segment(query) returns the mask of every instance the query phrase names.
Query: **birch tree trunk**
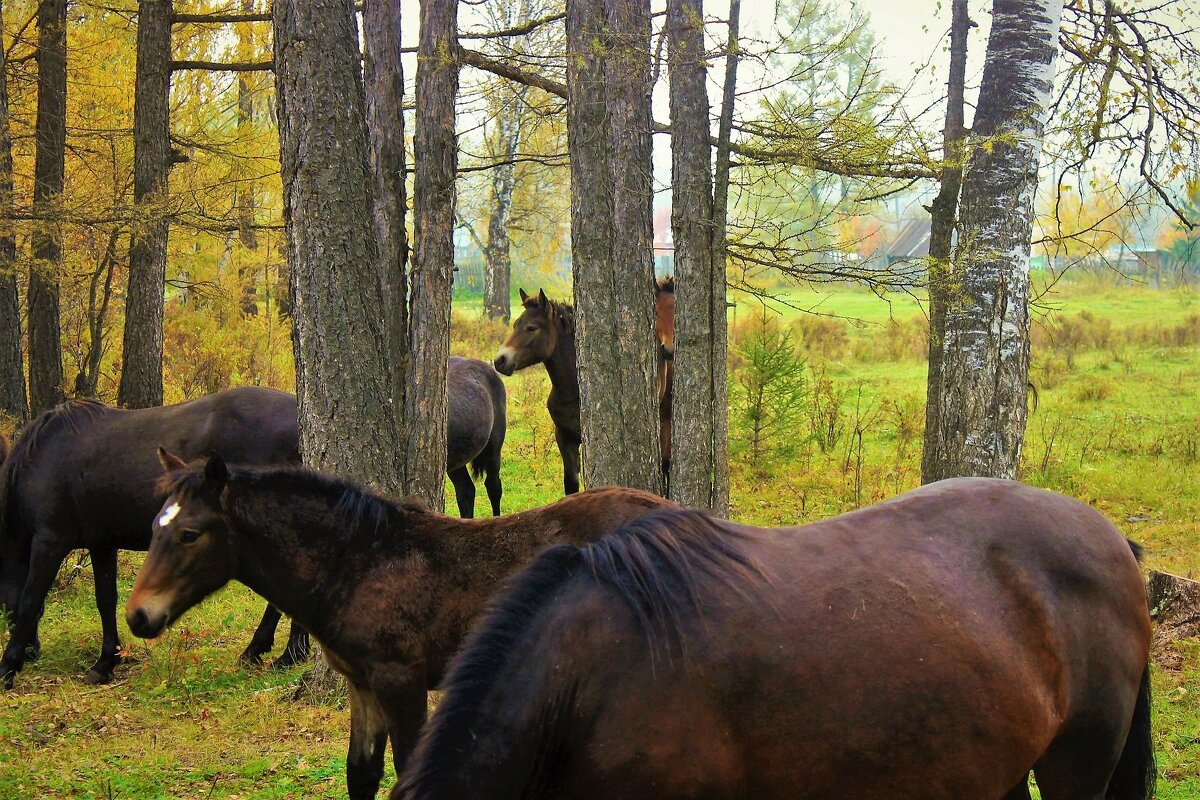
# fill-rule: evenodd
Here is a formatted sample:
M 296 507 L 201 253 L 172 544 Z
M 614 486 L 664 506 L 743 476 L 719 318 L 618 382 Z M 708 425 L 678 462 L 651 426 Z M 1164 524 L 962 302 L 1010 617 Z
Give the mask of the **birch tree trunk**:
M 446 461 L 446 362 L 449 356 L 451 285 L 454 257 L 453 239 L 457 150 L 455 123 L 455 101 L 458 85 L 457 0 L 421 0 L 416 93 L 414 212 L 415 244 L 410 312 L 410 364 L 405 385 L 419 389 L 406 395 L 405 418 L 411 427 L 408 443 L 408 491 L 424 498 L 434 509 L 443 509 Z
M 131 232 L 129 279 L 126 301 L 122 370 L 118 399 L 120 404 L 134 409 L 162 405 L 163 309 L 169 222 L 166 214 L 168 179 L 170 165 L 169 108 L 172 4 L 170 0 L 138 0 L 137 58 L 134 117 L 134 201 L 139 216 Z
M 0 414 L 11 418 L 21 425 L 29 418 L 29 411 L 25 387 L 22 342 L 20 302 L 16 273 L 16 244 L 12 228 L 13 204 L 13 168 L 7 83 L 7 60 L 4 48 L 0 47 Z M 0 6 L 0 34 L 4 31 L 2 4 Z
M 62 264 L 61 202 L 64 183 L 66 112 L 66 0 L 45 0 L 37 7 L 38 41 L 36 54 L 38 63 L 38 96 L 35 135 L 36 140 L 33 209 L 37 221 L 31 237 L 34 260 L 30 270 L 27 302 L 29 306 L 29 398 L 32 415 L 38 415 L 64 400 L 60 331 L 60 279 Z
M 497 142 L 496 157 L 500 162 L 493 172 L 492 189 L 493 203 L 488 226 L 488 239 L 484 251 L 486 263 L 484 278 L 484 312 L 490 318 L 508 323 L 511 315 L 511 262 L 510 225 L 516 174 L 515 158 L 519 150 L 524 116 L 523 104 L 527 86 L 512 86 L 510 96 L 506 98 L 497 115 Z
M 981 86 L 963 182 L 954 270 L 962 285 L 953 302 L 945 308 L 939 419 L 940 453 L 926 480 L 967 475 L 1017 478 L 1025 425 L 1029 356 L 1029 257 L 1033 206 L 1044 123 L 1052 87 L 1062 0 L 996 0 Z
M 947 103 L 943 143 L 944 165 L 939 192 L 930 206 L 931 220 L 928 277 L 929 334 L 926 415 L 922 460 L 922 480 L 926 483 L 936 479 L 931 476 L 937 473 L 941 449 L 940 413 L 942 401 L 942 350 L 945 334 L 945 310 L 953 295 L 955 282 L 951 261 L 952 241 L 962 177 L 962 142 L 965 137 L 964 120 L 964 103 L 967 48 L 967 36 L 972 23 L 968 16 L 967 0 L 951 0 L 952 15 Z
M 714 260 L 713 195 L 703 8 L 703 0 L 667 0 L 667 19 L 672 161 L 672 224 L 675 247 L 675 350 L 670 490 L 672 498 L 683 505 L 725 512 L 719 501 L 728 475 L 720 463 L 719 418 L 726 414 L 725 394 L 718 385 L 716 365 L 725 363 L 724 337 L 725 317 L 724 270 Z
M 567 0 L 568 65 L 568 138 L 572 175 L 572 240 L 584 473 L 588 486 L 621 485 L 661 492 L 655 359 L 653 266 L 651 254 L 650 51 L 649 4 L 643 0 Z
M 378 250 L 377 268 L 383 294 L 385 324 L 394 380 L 393 394 L 397 409 L 404 409 L 405 376 L 408 365 L 408 288 L 407 279 L 408 243 L 405 225 L 406 218 L 404 89 L 401 56 L 401 12 L 399 0 L 367 0 L 363 11 L 367 126 L 374 183 L 373 217 Z

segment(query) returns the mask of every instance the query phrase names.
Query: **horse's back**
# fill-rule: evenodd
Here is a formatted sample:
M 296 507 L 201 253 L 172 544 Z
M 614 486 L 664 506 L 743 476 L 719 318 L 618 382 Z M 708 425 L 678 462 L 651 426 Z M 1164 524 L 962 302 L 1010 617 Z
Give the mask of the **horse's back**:
M 497 428 L 501 445 L 506 425 L 506 393 L 501 379 L 492 366 L 482 361 L 452 356 L 447 362 L 447 393 L 448 413 L 447 424 L 448 468 L 453 469 L 464 465 L 480 454 L 492 439 Z
M 623 592 L 597 581 L 578 581 L 548 626 L 551 652 L 532 652 L 526 662 L 547 663 L 567 675 L 579 675 L 580 717 L 594 720 L 588 741 L 590 769 L 578 774 L 579 785 L 650 784 L 670 775 L 701 787 L 728 787 L 732 796 L 999 797 L 1014 786 L 1064 730 L 1114 720 L 1126 726 L 1145 662 L 1149 631 L 1140 573 L 1128 544 L 1103 516 L 1078 502 L 1004 481 L 958 481 L 923 489 L 884 504 L 796 529 L 727 528 L 762 573 L 759 580 L 697 580 L 695 608 L 680 605 L 658 631 L 631 608 Z

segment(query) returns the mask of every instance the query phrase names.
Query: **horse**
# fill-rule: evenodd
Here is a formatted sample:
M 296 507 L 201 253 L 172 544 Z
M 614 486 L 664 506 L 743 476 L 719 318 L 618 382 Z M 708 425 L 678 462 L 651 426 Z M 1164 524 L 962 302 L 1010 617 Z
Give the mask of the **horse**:
M 126 620 L 135 635 L 151 638 L 229 580 L 238 580 L 298 621 L 321 643 L 331 667 L 348 678 L 351 716 L 346 782 L 352 800 L 374 797 L 382 776 L 386 743 L 390 736 L 397 772 L 402 769 L 426 715 L 426 691 L 436 686 L 472 619 L 505 577 L 550 543 L 591 541 L 670 501 L 638 490 L 611 488 L 588 491 L 522 514 L 465 521 L 439 514 L 415 501 L 392 501 L 349 482 L 300 467 L 230 467 L 217 456 L 190 465 L 164 451 L 161 455 L 166 472 L 161 481 L 162 509 L 155 522 L 151 546 L 126 605 Z
M 475 485 L 467 468 L 468 462 L 475 477 L 485 474 L 485 487 L 494 517 L 501 514 L 502 483 L 500 477 L 501 453 L 506 433 L 507 396 L 503 382 L 491 365 L 479 360 L 451 356 L 447 363 L 447 471 L 454 488 L 460 516 L 471 519 L 474 515 Z
M 0 469 L 0 611 L 12 615 L 9 640 L 0 662 L 0 678 L 8 689 L 27 658 L 41 652 L 37 631 L 47 594 L 63 560 L 72 549 L 86 548 L 91 556 L 96 600 L 103 631 L 101 652 L 84 679 L 93 684 L 111 681 L 120 654 L 116 622 L 118 550 L 144 550 L 149 546 L 152 520 L 158 507 L 154 489 L 159 470 L 154 448 L 159 441 L 193 456 L 218 448 L 250 463 L 298 461 L 295 398 L 285 393 L 263 388 L 236 388 L 173 406 L 134 410 L 113 408 L 92 400 L 72 400 L 44 413 L 26 426 Z M 270 648 L 279 614 L 269 608 L 242 658 L 251 659 L 256 648 Z M 288 653 L 296 647 L 303 632 L 293 626 Z
M 579 386 L 575 342 L 575 320 L 573 307 L 568 304 L 549 300 L 542 289 L 535 298 L 518 289 L 524 310 L 514 322 L 512 331 L 498 351 L 493 363 L 495 370 L 508 377 L 516 371 L 538 363 L 544 364 L 552 384 L 547 403 L 564 469 L 564 494 L 569 495 L 579 490 L 581 432 Z M 669 471 L 671 398 L 673 369 L 674 285 L 671 278 L 656 282 L 656 336 L 659 342 L 658 375 L 661 462 L 664 476 Z
M 483 616 L 449 669 L 440 701 L 391 800 L 724 799 L 1028 800 L 1031 770 L 1044 800 L 1148 800 L 1156 778 L 1150 723 L 1149 614 L 1136 549 L 1098 511 L 1071 498 L 997 479 L 955 479 L 932 484 L 875 506 L 797 528 L 761 529 L 719 521 L 693 510 L 653 512 L 597 543 L 551 548 L 521 573 Z

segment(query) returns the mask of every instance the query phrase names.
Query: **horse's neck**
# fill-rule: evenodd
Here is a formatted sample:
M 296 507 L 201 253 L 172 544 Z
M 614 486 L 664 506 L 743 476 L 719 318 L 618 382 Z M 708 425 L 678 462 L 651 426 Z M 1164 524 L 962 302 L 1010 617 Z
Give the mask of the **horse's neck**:
M 573 332 L 563 330 L 558 335 L 558 340 L 554 351 L 550 358 L 544 362 L 551 381 L 552 386 L 560 391 L 572 393 L 578 396 L 578 376 L 576 359 L 575 336 Z

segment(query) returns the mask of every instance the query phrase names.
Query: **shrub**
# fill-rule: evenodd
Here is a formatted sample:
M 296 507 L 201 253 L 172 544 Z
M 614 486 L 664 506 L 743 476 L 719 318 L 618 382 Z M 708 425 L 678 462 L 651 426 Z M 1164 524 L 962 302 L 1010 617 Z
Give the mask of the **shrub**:
M 1076 399 L 1083 402 L 1097 402 L 1107 399 L 1115 392 L 1113 385 L 1106 379 L 1090 376 L 1082 380 L 1075 393 Z
M 787 455 L 795 443 L 784 435 L 795 427 L 795 423 L 804 409 L 806 397 L 805 361 L 795 344 L 791 330 L 781 328 L 776 318 L 768 315 L 764 309 L 762 316 L 755 318 L 740 331 L 735 344 L 736 416 L 750 447 L 751 464 L 757 465 L 762 457 L 770 452 L 777 455 Z

